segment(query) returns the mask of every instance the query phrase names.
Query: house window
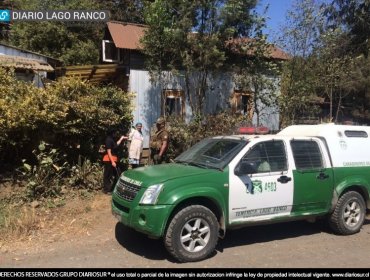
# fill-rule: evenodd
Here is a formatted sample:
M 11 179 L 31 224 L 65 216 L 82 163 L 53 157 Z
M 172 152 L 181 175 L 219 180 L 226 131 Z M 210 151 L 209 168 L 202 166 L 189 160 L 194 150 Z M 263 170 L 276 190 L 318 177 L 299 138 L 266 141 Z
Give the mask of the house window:
M 185 103 L 184 92 L 183 90 L 171 89 L 167 89 L 165 90 L 164 91 L 164 111 L 165 115 L 170 116 L 170 115 L 175 116 L 184 116 L 185 108 Z
M 234 90 L 234 91 L 231 96 L 230 101 L 231 106 L 234 113 L 240 113 L 249 117 L 253 117 L 253 92 L 249 91 L 238 90 Z
M 250 95 L 245 95 L 245 94 L 243 95 L 242 93 L 241 100 L 241 110 L 243 115 L 249 114 L 248 113 L 248 111 Z
M 106 62 L 118 62 L 119 60 L 119 49 L 117 49 L 113 41 L 105 40 L 102 41 L 102 45 L 103 61 Z

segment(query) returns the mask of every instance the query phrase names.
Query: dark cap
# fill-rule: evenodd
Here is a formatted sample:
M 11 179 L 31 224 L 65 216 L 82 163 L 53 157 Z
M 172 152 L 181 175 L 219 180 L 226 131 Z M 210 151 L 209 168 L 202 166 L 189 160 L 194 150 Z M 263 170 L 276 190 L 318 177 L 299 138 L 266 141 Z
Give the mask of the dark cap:
M 165 123 L 165 119 L 163 117 L 159 117 L 156 122 L 158 124 L 164 124 Z

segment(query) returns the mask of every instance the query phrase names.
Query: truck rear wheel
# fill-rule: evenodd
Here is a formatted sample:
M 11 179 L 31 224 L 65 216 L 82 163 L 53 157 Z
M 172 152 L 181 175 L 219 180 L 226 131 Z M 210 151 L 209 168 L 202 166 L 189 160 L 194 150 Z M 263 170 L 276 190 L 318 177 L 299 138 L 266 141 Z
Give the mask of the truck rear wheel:
M 334 211 L 330 216 L 329 223 L 334 232 L 344 235 L 350 235 L 359 232 L 363 224 L 365 217 L 365 210 L 366 212 L 365 203 L 363 198 L 358 192 L 350 191 L 341 196 L 338 201 Z
M 214 250 L 218 240 L 219 225 L 217 219 L 211 210 L 201 205 L 192 205 L 194 206 L 189 206 L 183 209 L 176 214 L 171 221 L 167 229 L 165 237 L 165 246 L 169 253 L 179 261 L 182 262 L 192 262 L 204 259 L 211 254 Z

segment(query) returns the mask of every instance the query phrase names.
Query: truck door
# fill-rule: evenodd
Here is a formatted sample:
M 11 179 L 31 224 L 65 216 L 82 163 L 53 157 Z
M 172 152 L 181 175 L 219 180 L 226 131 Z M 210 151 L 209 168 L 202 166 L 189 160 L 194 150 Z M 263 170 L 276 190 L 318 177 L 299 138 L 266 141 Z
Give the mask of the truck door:
M 233 224 L 249 221 L 255 221 L 272 219 L 281 216 L 285 216 L 289 215 L 292 207 L 293 195 L 293 180 L 292 171 L 289 170 L 286 149 L 286 145 L 284 141 L 275 139 L 266 141 L 260 140 L 252 145 L 240 158 L 240 156 L 230 163 L 229 168 L 229 181 L 230 185 L 229 196 L 229 222 Z
M 320 140 L 316 139 L 299 139 L 295 138 L 290 141 L 290 145 L 292 150 L 295 167 L 293 171 L 294 185 L 293 213 L 298 215 L 305 214 L 317 214 L 326 212 L 330 206 L 331 200 L 333 193 L 333 175 L 329 157 L 326 151 L 326 148 Z

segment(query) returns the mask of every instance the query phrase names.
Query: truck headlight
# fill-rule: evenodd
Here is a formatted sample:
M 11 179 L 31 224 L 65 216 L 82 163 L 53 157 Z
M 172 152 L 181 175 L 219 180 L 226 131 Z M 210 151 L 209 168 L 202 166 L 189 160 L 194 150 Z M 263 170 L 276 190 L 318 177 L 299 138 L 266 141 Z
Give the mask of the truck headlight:
M 140 201 L 140 204 L 152 204 L 152 205 L 156 204 L 158 197 L 163 187 L 163 184 L 156 184 L 158 185 L 153 185 L 148 187 L 144 193 Z

